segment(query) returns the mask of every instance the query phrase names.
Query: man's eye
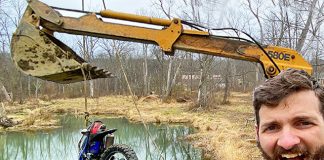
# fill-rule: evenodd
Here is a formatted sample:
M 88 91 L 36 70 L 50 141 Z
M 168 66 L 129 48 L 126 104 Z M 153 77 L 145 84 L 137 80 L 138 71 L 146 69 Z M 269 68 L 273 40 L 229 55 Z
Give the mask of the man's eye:
M 309 121 L 300 121 L 297 123 L 297 127 L 304 128 L 308 128 L 314 125 L 313 124 L 313 123 Z
M 274 125 L 271 125 L 267 127 L 264 129 L 264 132 L 270 132 L 268 133 L 275 132 L 277 129 L 278 131 L 278 126 Z
M 310 125 L 311 123 L 307 121 L 303 121 L 302 123 L 301 121 L 301 125 Z

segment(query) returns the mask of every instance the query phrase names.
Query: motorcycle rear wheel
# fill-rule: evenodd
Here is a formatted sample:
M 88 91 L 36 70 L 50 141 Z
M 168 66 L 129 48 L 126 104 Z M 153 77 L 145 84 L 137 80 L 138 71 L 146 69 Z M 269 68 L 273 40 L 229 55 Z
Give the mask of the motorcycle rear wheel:
M 133 149 L 126 145 L 122 144 L 115 144 L 111 146 L 106 150 L 104 152 L 101 156 L 100 160 L 138 160 L 136 154 Z

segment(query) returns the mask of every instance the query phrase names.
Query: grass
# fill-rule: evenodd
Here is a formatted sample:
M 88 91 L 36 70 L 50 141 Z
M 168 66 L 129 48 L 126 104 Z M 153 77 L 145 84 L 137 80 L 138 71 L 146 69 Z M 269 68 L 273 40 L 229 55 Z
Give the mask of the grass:
M 188 136 L 185 139 L 189 140 L 194 146 L 202 148 L 206 159 L 242 160 L 261 159 L 260 154 L 253 139 L 255 134 L 254 129 L 253 112 L 251 99 L 251 95 L 247 93 L 232 93 L 230 97 L 230 103 L 222 105 L 217 103 L 205 110 L 193 111 L 192 109 L 193 103 L 177 103 L 171 100 L 169 103 L 163 103 L 157 99 L 138 100 L 137 102 L 141 117 L 137 111 L 132 101 L 131 97 L 123 96 L 113 96 L 88 99 L 88 111 L 92 114 L 107 116 L 116 115 L 124 116 L 132 121 L 141 121 L 159 123 L 191 123 L 199 132 Z M 56 125 L 54 113 L 58 115 L 69 113 L 82 115 L 85 110 L 83 97 L 73 99 L 61 99 L 53 100 L 48 102 L 44 101 L 32 101 L 26 104 L 7 107 L 7 111 L 12 118 L 19 115 L 27 129 L 31 126 L 42 128 L 52 127 Z M 41 122 L 47 122 L 42 124 Z

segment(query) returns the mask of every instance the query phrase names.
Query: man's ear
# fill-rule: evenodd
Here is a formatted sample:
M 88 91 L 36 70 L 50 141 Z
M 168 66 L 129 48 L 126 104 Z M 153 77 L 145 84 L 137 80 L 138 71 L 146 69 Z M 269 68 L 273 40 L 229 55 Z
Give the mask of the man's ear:
M 255 129 L 256 135 L 256 139 L 259 143 L 259 127 L 256 123 L 255 125 Z

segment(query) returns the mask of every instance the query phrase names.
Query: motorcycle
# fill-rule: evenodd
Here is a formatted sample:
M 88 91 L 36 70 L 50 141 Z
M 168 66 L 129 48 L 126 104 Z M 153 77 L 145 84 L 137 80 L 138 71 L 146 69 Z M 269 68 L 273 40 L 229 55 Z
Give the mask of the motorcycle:
M 85 129 L 81 130 L 82 136 L 78 144 L 79 152 L 79 160 L 138 160 L 137 156 L 133 149 L 128 146 L 124 144 L 114 144 L 114 132 L 118 129 L 108 129 L 102 121 L 92 121 L 94 122 L 89 121 L 89 113 L 86 112 L 85 119 L 86 123 L 91 124 Z

